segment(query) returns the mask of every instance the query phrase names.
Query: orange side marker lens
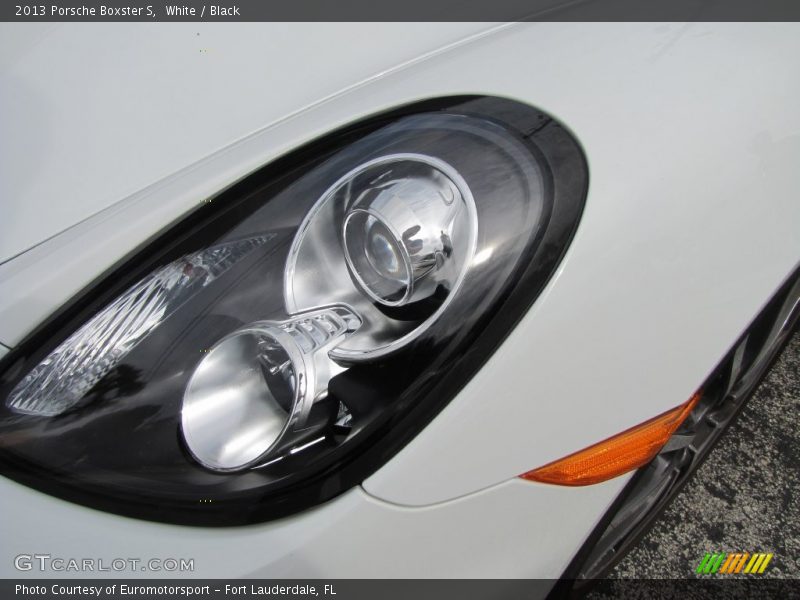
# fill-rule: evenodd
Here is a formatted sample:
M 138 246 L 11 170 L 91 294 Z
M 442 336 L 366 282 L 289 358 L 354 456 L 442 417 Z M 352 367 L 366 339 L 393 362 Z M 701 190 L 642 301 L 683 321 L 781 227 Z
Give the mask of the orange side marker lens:
M 644 465 L 653 458 L 687 417 L 700 399 L 701 393 L 697 392 L 685 403 L 652 419 L 596 444 L 519 476 L 527 480 L 560 485 L 573 486 L 589 485 L 605 481 Z

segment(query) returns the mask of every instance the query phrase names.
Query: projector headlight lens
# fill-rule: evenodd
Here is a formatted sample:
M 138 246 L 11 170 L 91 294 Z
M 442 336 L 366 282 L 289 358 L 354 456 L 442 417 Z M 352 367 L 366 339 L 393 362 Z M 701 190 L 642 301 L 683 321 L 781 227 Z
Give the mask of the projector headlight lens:
M 452 168 L 430 157 L 390 157 L 344 181 L 344 185 L 361 184 L 365 189 L 350 188 L 351 205 L 344 221 L 344 247 L 351 274 L 364 292 L 378 303 L 388 306 L 400 306 L 430 298 L 443 285 L 448 294 L 467 266 L 474 249 L 477 227 L 474 203 L 465 182 Z M 460 180 L 463 191 L 450 177 Z M 448 169 L 449 176 L 439 169 Z
M 410 295 L 414 283 L 410 258 L 398 235 L 394 232 L 377 216 L 364 210 L 354 210 L 346 217 L 344 233 L 346 256 L 353 275 L 366 294 L 377 301 L 389 305 L 397 305 L 405 302 Z
M 222 525 L 264 521 L 320 503 L 363 481 L 414 436 L 481 366 L 528 308 L 555 269 L 578 222 L 587 184 L 585 163 L 575 140 L 557 123 L 529 107 L 506 100 L 473 97 L 432 101 L 358 123 L 266 166 L 224 192 L 118 266 L 0 361 L 0 466 L 4 475 L 50 493 L 114 512 L 169 522 Z

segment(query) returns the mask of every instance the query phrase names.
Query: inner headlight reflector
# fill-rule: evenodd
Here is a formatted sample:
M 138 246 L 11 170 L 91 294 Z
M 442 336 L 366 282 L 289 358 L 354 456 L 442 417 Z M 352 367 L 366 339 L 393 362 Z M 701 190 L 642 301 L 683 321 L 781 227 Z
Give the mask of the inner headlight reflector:
M 327 352 L 360 325 L 360 320 L 345 307 L 336 307 L 283 322 L 257 322 L 235 331 L 216 343 L 196 367 L 186 387 L 181 412 L 182 433 L 191 455 L 204 466 L 217 471 L 235 471 L 258 465 L 301 443 L 329 422 L 334 406 L 320 402 L 326 398 L 328 380 L 342 369 L 328 358 Z

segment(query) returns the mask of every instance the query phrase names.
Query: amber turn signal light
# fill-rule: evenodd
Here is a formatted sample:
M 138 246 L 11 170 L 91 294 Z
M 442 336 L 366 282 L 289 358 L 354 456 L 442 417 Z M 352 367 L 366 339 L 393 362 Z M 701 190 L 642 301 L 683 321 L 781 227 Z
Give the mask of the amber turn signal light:
M 608 480 L 644 465 L 653 458 L 687 417 L 700 399 L 701 393 L 697 392 L 686 403 L 612 437 L 524 474 L 519 477 L 527 480 L 567 486 L 581 486 L 593 484 Z

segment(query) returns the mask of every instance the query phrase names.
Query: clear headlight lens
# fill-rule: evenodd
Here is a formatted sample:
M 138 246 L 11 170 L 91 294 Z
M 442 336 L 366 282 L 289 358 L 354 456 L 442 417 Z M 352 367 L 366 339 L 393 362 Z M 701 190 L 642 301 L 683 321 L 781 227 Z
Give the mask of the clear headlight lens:
M 577 224 L 587 184 L 585 164 L 573 137 L 546 116 L 519 103 L 491 98 L 443 99 L 365 121 L 304 148 L 244 179 L 118 267 L 104 282 L 80 295 L 63 314 L 1 361 L 0 462 L 5 474 L 51 493 L 110 510 L 158 520 L 215 524 L 253 522 L 286 514 L 334 496 L 369 475 L 425 425 L 482 364 L 526 310 L 554 270 Z

